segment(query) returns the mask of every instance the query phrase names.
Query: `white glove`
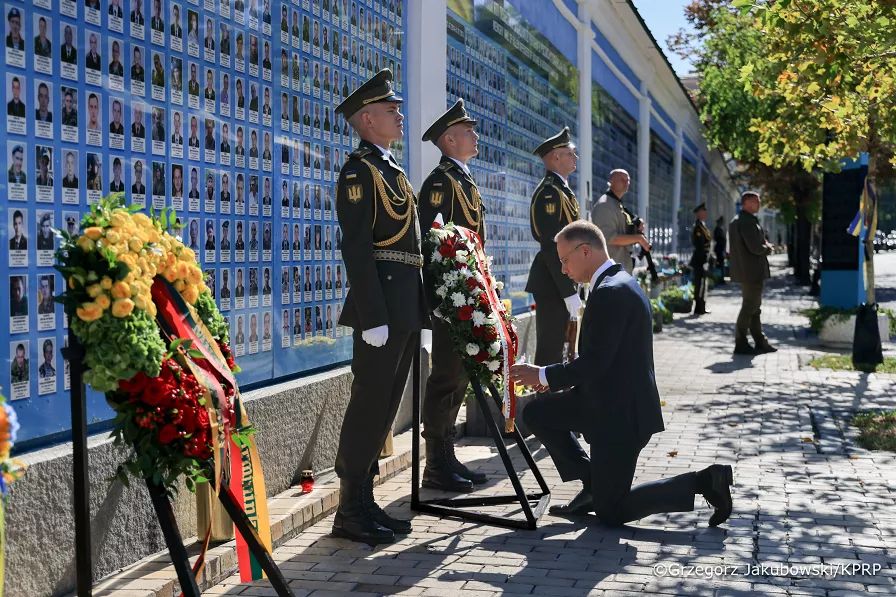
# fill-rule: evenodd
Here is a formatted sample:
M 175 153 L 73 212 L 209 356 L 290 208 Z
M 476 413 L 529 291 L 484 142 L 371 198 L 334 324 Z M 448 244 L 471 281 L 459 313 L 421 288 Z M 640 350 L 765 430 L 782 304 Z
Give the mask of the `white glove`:
M 387 324 L 370 329 L 362 331 L 362 338 L 365 342 L 374 347 L 382 347 L 388 341 L 389 333 L 389 328 Z
M 432 329 L 421 329 L 421 345 L 424 350 L 428 353 L 432 353 Z
M 565 303 L 571 319 L 578 319 L 580 309 L 582 305 L 582 302 L 578 294 L 574 294 L 564 298 Z

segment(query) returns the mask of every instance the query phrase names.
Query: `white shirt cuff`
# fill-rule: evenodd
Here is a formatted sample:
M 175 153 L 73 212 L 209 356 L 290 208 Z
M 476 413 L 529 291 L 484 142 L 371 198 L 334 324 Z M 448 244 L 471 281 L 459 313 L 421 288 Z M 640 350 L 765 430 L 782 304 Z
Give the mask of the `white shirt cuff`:
M 539 379 L 539 383 L 543 386 L 548 386 L 548 383 L 546 378 L 545 367 L 539 367 L 539 373 L 538 371 Z

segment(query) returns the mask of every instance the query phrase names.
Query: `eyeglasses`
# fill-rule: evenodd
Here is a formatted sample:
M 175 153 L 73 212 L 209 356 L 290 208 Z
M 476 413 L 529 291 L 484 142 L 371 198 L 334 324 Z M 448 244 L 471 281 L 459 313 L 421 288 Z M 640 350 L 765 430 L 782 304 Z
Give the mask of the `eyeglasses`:
M 577 245 L 563 257 L 560 258 L 561 265 L 565 266 L 572 255 L 581 247 L 585 245 L 591 246 L 589 242 L 582 242 Z

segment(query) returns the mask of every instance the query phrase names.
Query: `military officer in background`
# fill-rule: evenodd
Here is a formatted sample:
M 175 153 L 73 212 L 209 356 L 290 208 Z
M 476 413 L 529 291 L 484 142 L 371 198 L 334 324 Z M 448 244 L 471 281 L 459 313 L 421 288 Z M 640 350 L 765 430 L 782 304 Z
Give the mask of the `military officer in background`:
M 427 384 L 422 408 L 423 436 L 426 442 L 426 462 L 422 482 L 423 487 L 460 492 L 471 492 L 474 485 L 487 482 L 486 474 L 472 471 L 457 459 L 454 450 L 455 421 L 462 403 L 469 380 L 462 360 L 455 350 L 447 325 L 436 316 L 432 321 L 432 368 Z M 420 217 L 424 229 L 428 229 L 439 214 L 445 223 L 452 222 L 478 233 L 484 244 L 485 240 L 484 206 L 477 186 L 466 163 L 478 154 L 478 135 L 475 129 L 476 121 L 467 114 L 463 100 L 459 99 L 451 108 L 437 119 L 423 135 L 422 140 L 432 142 L 443 152 L 440 162 L 423 183 L 420 194 Z M 435 284 L 433 280 L 425 280 L 432 309 L 439 307 L 438 297 L 433 291 Z
M 416 198 L 408 178 L 389 150 L 389 145 L 403 137 L 403 116 L 399 110 L 402 99 L 392 91 L 392 72 L 386 68 L 360 86 L 335 109 L 344 116 L 362 140 L 356 150 L 349 155 L 340 173 L 337 189 L 337 216 L 343 235 L 342 253 L 351 288 L 346 298 L 339 323 L 354 329 L 351 397 L 342 426 L 335 467 L 341 483 L 340 499 L 333 526 L 333 535 L 371 544 L 394 542 L 396 534 L 411 533 L 410 522 L 392 518 L 373 501 L 373 478 L 379 472 L 377 460 L 396 415 L 415 351 L 419 349 L 420 330 L 428 318 L 422 278 L 421 233 L 417 217 Z
M 693 210 L 696 216 L 691 236 L 693 252 L 690 262 L 693 274 L 694 292 L 695 301 L 694 310 L 695 316 L 710 313 L 706 309 L 706 268 L 708 261 L 712 238 L 712 234 L 706 225 L 707 211 L 705 203 L 701 203 Z
M 537 341 L 535 361 L 536 366 L 562 362 L 563 345 L 566 338 L 569 321 L 578 317 L 579 310 L 582 304 L 575 283 L 562 272 L 562 267 L 556 250 L 555 235 L 566 225 L 579 218 L 578 202 L 568 183 L 568 176 L 576 170 L 578 156 L 570 139 L 569 128 L 565 127 L 558 134 L 545 140 L 532 152 L 543 160 L 546 170 L 546 174 L 534 192 L 530 207 L 530 224 L 533 237 L 541 246 L 531 265 L 526 290 L 534 295 L 536 306 L 536 331 Z

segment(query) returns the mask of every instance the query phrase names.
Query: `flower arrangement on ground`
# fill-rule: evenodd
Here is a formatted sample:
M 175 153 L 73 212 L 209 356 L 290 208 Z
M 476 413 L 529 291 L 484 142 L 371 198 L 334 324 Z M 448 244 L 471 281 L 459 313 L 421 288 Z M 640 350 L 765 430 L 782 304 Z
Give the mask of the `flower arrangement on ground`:
M 491 258 L 485 256 L 479 237 L 473 231 L 450 223 L 443 225 L 435 222 L 425 240 L 424 251 L 427 261 L 427 269 L 433 281 L 434 291 L 441 303 L 434 313 L 446 322 L 455 348 L 462 356 L 468 375 L 483 385 L 499 382 L 509 375 L 509 368 L 515 360 L 518 342 L 512 319 L 498 295 L 503 285 L 493 277 L 490 271 Z M 515 399 L 511 384 L 503 384 L 505 396 L 503 410 L 510 429 L 515 413 Z

